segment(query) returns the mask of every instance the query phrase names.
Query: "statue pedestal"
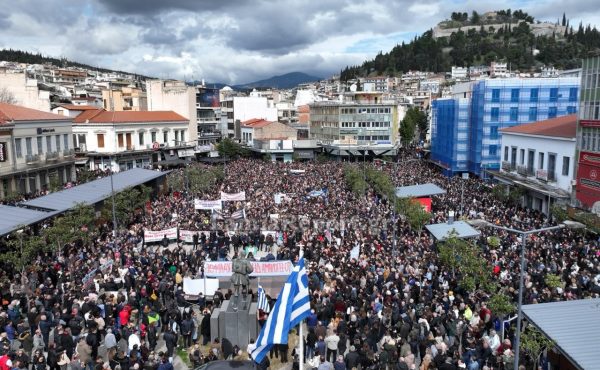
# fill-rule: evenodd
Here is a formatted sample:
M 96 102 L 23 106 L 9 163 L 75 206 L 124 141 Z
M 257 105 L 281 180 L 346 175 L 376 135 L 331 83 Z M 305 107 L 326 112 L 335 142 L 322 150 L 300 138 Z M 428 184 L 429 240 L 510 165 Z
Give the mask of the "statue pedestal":
M 255 340 L 258 336 L 257 303 L 251 302 L 252 296 L 249 295 L 245 300 L 241 295 L 238 302 L 232 302 L 235 298 L 223 302 L 221 306 L 213 311 L 211 318 L 211 340 L 218 338 L 227 338 L 231 343 L 245 350 L 251 338 Z

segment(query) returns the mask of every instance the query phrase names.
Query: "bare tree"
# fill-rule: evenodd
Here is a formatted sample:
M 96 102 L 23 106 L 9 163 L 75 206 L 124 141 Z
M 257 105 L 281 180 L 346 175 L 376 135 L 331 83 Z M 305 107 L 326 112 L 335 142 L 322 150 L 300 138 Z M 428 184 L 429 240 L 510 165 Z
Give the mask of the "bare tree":
M 0 103 L 17 104 L 18 102 L 14 94 L 5 87 L 1 87 L 3 88 L 0 88 Z

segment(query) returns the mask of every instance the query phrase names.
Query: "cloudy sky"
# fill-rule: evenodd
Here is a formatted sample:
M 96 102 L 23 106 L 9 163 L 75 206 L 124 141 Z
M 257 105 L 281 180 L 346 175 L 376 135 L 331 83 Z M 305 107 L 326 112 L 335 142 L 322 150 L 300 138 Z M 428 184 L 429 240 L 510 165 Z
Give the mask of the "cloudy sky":
M 488 0 L 443 0 L 421 1 L 409 0 L 363 1 L 341 0 L 24 0 L 0 0 L 0 48 L 11 48 L 43 53 L 52 56 L 64 56 L 75 61 L 162 78 L 204 79 L 209 82 L 243 83 L 293 71 L 300 71 L 326 78 L 347 65 L 358 64 L 382 50 L 386 52 L 398 43 L 409 40 L 447 18 L 452 11 L 483 12 L 498 8 L 499 2 Z M 504 8 L 523 9 L 537 19 L 555 21 L 565 11 L 575 26 L 580 21 L 600 26 L 600 10 L 596 0 L 508 0 L 501 2 Z

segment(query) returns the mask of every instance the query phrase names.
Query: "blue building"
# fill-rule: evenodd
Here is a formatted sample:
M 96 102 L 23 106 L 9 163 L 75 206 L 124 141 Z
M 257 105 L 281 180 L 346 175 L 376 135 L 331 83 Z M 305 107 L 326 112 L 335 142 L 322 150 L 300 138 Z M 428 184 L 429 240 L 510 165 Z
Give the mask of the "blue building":
M 578 106 L 579 78 L 563 78 L 491 79 L 463 84 L 454 90 L 463 92 L 454 94 L 454 98 L 434 100 L 432 106 L 431 151 L 431 158 L 442 167 L 448 176 L 462 172 L 469 172 L 485 178 L 485 170 L 499 170 L 500 166 L 501 129 L 518 125 L 576 113 Z

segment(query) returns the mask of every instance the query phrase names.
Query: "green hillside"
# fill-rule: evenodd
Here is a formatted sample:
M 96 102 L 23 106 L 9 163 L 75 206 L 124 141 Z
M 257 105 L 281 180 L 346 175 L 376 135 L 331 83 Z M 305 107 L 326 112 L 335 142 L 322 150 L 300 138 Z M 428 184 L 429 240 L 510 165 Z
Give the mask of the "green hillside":
M 373 59 L 365 62 L 359 66 L 348 66 L 341 71 L 341 79 L 345 80 L 372 75 L 399 75 L 410 70 L 416 70 L 436 72 L 449 72 L 452 66 L 471 66 L 487 64 L 493 61 L 504 61 L 510 63 L 512 70 L 531 71 L 544 65 L 553 66 L 559 69 L 568 69 L 580 67 L 582 58 L 600 52 L 600 33 L 596 28 L 589 25 L 585 27 L 581 24 L 575 30 L 563 14 L 562 23 L 566 32 L 544 36 L 535 36 L 532 31 L 533 17 L 519 10 L 513 13 L 509 10 L 495 12 L 495 19 L 488 19 L 474 12 L 469 16 L 465 13 L 453 13 L 450 19 L 439 24 L 440 29 L 458 28 L 469 26 L 480 26 L 467 31 L 459 30 L 448 37 L 435 38 L 433 28 L 408 43 L 401 43 L 385 54 L 381 52 Z M 487 24 L 506 23 L 495 32 L 489 32 Z M 534 56 L 534 50 L 540 51 Z

